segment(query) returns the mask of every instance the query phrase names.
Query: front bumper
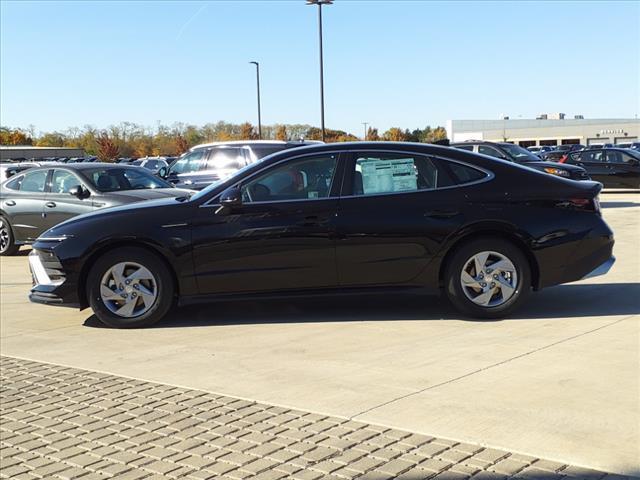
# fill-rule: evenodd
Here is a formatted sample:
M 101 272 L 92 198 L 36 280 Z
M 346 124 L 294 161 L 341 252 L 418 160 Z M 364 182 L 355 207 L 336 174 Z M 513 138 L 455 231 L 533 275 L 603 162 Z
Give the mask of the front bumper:
M 616 260 L 614 256 L 611 256 L 610 258 L 601 264 L 593 270 L 584 276 L 582 279 L 586 279 L 604 275 L 607 274 L 612 267 Z
M 76 289 L 68 282 L 61 265 L 55 255 L 51 252 L 33 249 L 29 256 L 29 265 L 32 276 L 33 286 L 28 297 L 30 301 L 36 303 L 76 308 L 80 308 Z

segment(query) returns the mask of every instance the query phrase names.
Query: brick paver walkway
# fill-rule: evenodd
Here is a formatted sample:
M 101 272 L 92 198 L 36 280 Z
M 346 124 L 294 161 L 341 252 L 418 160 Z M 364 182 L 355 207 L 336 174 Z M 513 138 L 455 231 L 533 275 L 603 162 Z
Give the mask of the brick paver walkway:
M 535 479 L 586 478 L 592 480 L 622 478 L 617 476 L 517 454 L 354 421 L 268 405 L 215 394 L 60 366 L 0 356 L 1 398 L 0 477 L 16 479 L 50 478 L 71 479 L 158 479 L 162 478 L 271 479 L 413 479 L 461 480 L 470 477 L 477 480 L 509 478 Z

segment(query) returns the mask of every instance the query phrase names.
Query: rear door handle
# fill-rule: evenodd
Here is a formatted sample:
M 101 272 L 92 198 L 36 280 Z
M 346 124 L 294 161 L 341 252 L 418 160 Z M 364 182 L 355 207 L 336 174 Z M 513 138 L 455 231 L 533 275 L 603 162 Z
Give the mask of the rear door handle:
M 54 202 L 49 202 L 45 203 L 45 206 L 49 208 L 54 208 L 56 207 L 56 203 Z
M 12 200 L 8 200 L 10 201 L 6 201 L 5 204 L 8 206 L 15 206 L 16 204 L 16 202 Z
M 455 216 L 459 214 L 459 212 L 458 211 L 450 210 L 431 210 L 433 211 L 429 211 L 425 212 L 424 216 L 430 218 L 441 219 L 450 218 Z

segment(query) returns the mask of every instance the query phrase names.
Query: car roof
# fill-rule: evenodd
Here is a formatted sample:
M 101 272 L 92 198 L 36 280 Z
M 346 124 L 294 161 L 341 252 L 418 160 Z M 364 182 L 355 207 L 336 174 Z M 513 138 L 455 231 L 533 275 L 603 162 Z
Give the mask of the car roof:
M 136 166 L 130 165 L 113 163 L 103 162 L 70 163 L 52 162 L 46 162 L 48 163 L 43 163 L 38 166 L 34 166 L 33 170 L 49 169 L 53 167 L 58 168 L 63 168 L 71 170 L 84 170 L 96 168 L 96 167 L 109 169 L 114 168 L 142 168 Z
M 267 140 L 237 140 L 233 141 L 222 141 L 206 143 L 197 145 L 191 148 L 189 151 L 193 151 L 197 149 L 220 146 L 247 146 L 270 145 L 275 146 L 279 145 L 286 146 L 305 145 L 322 144 L 325 142 L 311 140 L 295 141 Z

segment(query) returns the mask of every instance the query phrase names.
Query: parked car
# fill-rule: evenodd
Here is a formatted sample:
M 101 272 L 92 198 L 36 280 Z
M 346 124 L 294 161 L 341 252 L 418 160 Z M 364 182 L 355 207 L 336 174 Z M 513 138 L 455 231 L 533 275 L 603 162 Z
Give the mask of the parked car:
M 452 148 L 423 144 L 384 142 L 354 142 L 287 149 L 252 165 L 188 198 L 157 200 L 87 214 L 50 229 L 37 240 L 28 259 L 36 282 L 29 297 L 33 302 L 93 309 L 99 320 L 113 327 L 143 327 L 162 319 L 172 305 L 223 299 L 324 293 L 375 292 L 390 295 L 441 289 L 458 309 L 472 317 L 493 318 L 508 315 L 524 303 L 530 291 L 606 272 L 612 263 L 613 234 L 602 218 L 597 197 L 602 185 L 589 181 L 578 182 L 542 173 L 518 164 Z
M 295 142 L 275 141 L 235 141 L 231 142 L 217 142 L 195 146 L 188 152 L 175 161 L 168 169 L 161 169 L 159 175 L 177 186 L 199 190 L 211 184 L 229 177 L 240 169 L 261 159 L 273 153 L 286 149 L 319 143 L 310 141 Z
M 586 149 L 592 149 L 590 150 L 606 148 L 611 148 L 615 146 L 611 143 L 595 144 L 595 143 L 587 146 Z
M 169 165 L 165 157 L 144 157 L 133 161 L 130 164 L 138 166 L 148 169 L 154 173 L 158 173 L 160 169 L 164 167 L 166 169 Z
M 42 163 L 38 162 L 2 162 L 0 165 L 0 182 L 2 182 L 18 173 L 28 169 L 42 165 Z
M 586 147 L 585 146 L 581 144 L 565 144 L 561 145 L 558 145 L 555 149 L 556 151 L 563 152 L 570 152 L 582 150 Z
M 49 164 L 31 169 L 13 177 L 0 185 L 0 255 L 10 255 L 16 253 L 20 246 L 32 242 L 44 231 L 72 217 L 98 209 L 150 199 L 182 197 L 194 192 L 187 190 L 178 189 L 142 168 L 102 163 L 79 163 L 75 164 Z
M 624 143 L 617 144 L 616 143 L 615 148 L 622 148 L 636 150 L 640 150 L 640 142 L 626 142 Z
M 640 189 L 640 152 L 628 149 L 607 148 L 605 149 L 587 150 L 571 153 L 562 161 L 585 168 L 592 179 L 602 183 L 605 188 L 623 188 Z
M 461 143 L 452 143 L 451 147 L 470 151 L 521 164 L 525 166 L 554 175 L 577 180 L 588 180 L 589 178 L 586 172 L 583 168 L 573 165 L 561 165 L 543 160 L 522 147 L 509 143 L 499 143 L 480 141 L 468 141 Z

